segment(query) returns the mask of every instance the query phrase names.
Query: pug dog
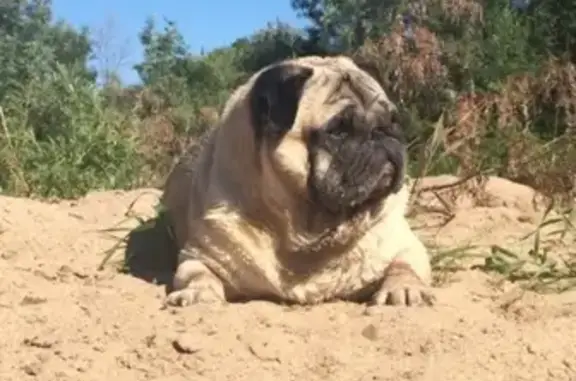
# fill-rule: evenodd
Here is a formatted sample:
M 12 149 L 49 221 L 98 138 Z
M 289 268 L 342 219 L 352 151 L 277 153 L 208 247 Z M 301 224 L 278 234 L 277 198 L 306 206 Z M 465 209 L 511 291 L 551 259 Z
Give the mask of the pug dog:
M 197 155 L 184 156 L 168 176 L 162 199 L 179 251 L 172 289 L 165 300 L 168 305 L 181 306 L 203 303 L 225 303 L 259 299 L 295 304 L 315 304 L 337 300 L 364 302 L 369 304 L 414 306 L 433 303 L 434 296 L 431 290 L 431 268 L 427 250 L 411 229 L 405 217 L 409 193 L 405 183 L 406 151 L 402 128 L 397 123 L 396 108 L 378 82 L 350 58 L 343 56 L 308 56 L 274 63 L 261 69 L 235 90 L 226 103 L 218 123 L 209 131 Z

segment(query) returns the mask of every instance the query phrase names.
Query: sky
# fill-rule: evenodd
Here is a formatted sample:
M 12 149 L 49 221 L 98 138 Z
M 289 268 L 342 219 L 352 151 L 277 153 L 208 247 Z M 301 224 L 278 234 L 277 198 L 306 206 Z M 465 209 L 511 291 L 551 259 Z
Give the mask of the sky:
M 278 19 L 297 27 L 305 26 L 305 20 L 298 18 L 290 5 L 290 0 L 205 0 L 201 1 L 171 0 L 98 0 L 87 3 L 83 3 L 77 0 L 53 0 L 54 19 L 63 19 L 76 27 L 87 26 L 99 40 L 105 42 L 105 56 L 110 57 L 110 64 L 100 61 L 95 63 L 96 67 L 105 65 L 116 67 L 125 83 L 134 83 L 138 81 L 138 76 L 131 67 L 140 60 L 143 54 L 137 37 L 148 16 L 153 16 L 162 27 L 163 17 L 176 22 L 179 30 L 184 37 L 192 52 L 198 53 L 203 49 L 207 51 L 230 44 L 237 38 L 251 34 L 255 30 L 265 27 L 267 22 Z

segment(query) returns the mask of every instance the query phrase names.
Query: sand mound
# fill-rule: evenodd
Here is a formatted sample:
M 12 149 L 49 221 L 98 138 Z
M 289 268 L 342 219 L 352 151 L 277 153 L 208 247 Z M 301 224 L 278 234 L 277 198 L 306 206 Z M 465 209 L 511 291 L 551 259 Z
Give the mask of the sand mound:
M 179 310 L 161 310 L 164 288 L 108 267 L 103 271 L 95 271 L 105 250 L 115 243 L 100 231 L 122 221 L 129 205 L 140 195 L 133 208 L 138 214 L 151 215 L 160 192 L 150 190 L 93 193 L 78 201 L 49 204 L 27 199 L 0 197 L 0 380 L 166 380 L 339 380 L 576 380 L 576 292 L 543 296 L 529 292 L 517 301 L 518 288 L 512 284 L 494 285 L 494 277 L 478 271 L 460 271 L 453 282 L 438 287 L 438 305 L 432 308 L 386 308 L 373 311 L 352 303 L 336 303 L 310 308 L 290 308 L 262 302 L 220 307 L 201 307 Z M 446 248 L 469 244 L 513 246 L 518 250 L 524 250 L 517 240 L 534 229 L 542 212 L 533 209 L 531 189 L 502 179 L 491 178 L 487 187 L 490 198 L 478 204 L 463 196 L 452 198 L 451 221 L 438 228 L 443 213 L 421 210 L 412 217 L 418 232 L 429 244 Z M 425 185 L 443 184 L 455 180 L 447 176 L 424 179 Z M 436 196 L 424 194 L 418 202 L 422 205 L 442 204 Z M 556 253 L 574 246 L 573 241 L 549 243 Z M 134 227 L 137 222 L 131 221 L 122 226 Z

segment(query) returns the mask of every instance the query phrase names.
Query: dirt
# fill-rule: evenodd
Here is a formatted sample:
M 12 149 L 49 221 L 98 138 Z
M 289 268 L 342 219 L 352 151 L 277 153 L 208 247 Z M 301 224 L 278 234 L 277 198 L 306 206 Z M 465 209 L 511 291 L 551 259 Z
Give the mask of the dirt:
M 576 380 L 576 293 L 549 294 L 521 293 L 517 284 L 495 282 L 496 276 L 476 270 L 460 270 L 436 288 L 437 305 L 430 307 L 384 308 L 374 309 L 358 304 L 340 302 L 311 307 L 288 307 L 265 302 L 169 310 L 161 307 L 165 291 L 159 275 L 156 283 L 131 274 L 121 273 L 111 265 L 97 272 L 104 251 L 116 242 L 102 231 L 122 221 L 129 205 L 138 197 L 133 209 L 139 214 L 152 215 L 159 191 L 147 189 L 128 192 L 95 192 L 77 201 L 51 203 L 2 196 L 0 202 L 0 380 L 172 380 L 336 380 L 340 381 L 381 380 Z M 479 204 L 462 195 L 452 200 L 452 219 L 442 227 L 436 226 L 446 218 L 428 207 L 446 204 L 429 192 L 420 198 L 421 208 L 411 220 L 418 233 L 428 244 L 448 248 L 472 243 L 485 246 L 494 244 L 526 250 L 519 239 L 534 229 L 542 212 L 531 205 L 533 193 L 529 188 L 493 177 L 487 186 L 489 197 Z M 556 255 L 574 249 L 574 241 L 548 243 Z M 453 181 L 449 176 L 424 179 L 427 185 Z M 150 240 L 139 245 L 156 251 Z M 134 220 L 121 226 L 134 227 L 138 223 Z

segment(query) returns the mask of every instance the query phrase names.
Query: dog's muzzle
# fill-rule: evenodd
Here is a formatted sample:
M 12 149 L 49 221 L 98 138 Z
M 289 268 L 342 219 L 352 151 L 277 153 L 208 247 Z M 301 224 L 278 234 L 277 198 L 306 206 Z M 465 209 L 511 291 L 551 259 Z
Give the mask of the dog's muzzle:
M 309 138 L 309 157 L 310 169 L 308 181 L 308 186 L 311 198 L 316 203 L 323 206 L 327 211 L 336 214 L 350 213 L 372 202 L 378 201 L 399 190 L 402 183 L 403 169 L 405 150 L 403 143 L 394 132 L 393 126 L 370 128 L 356 128 L 338 122 L 338 124 L 311 131 Z

